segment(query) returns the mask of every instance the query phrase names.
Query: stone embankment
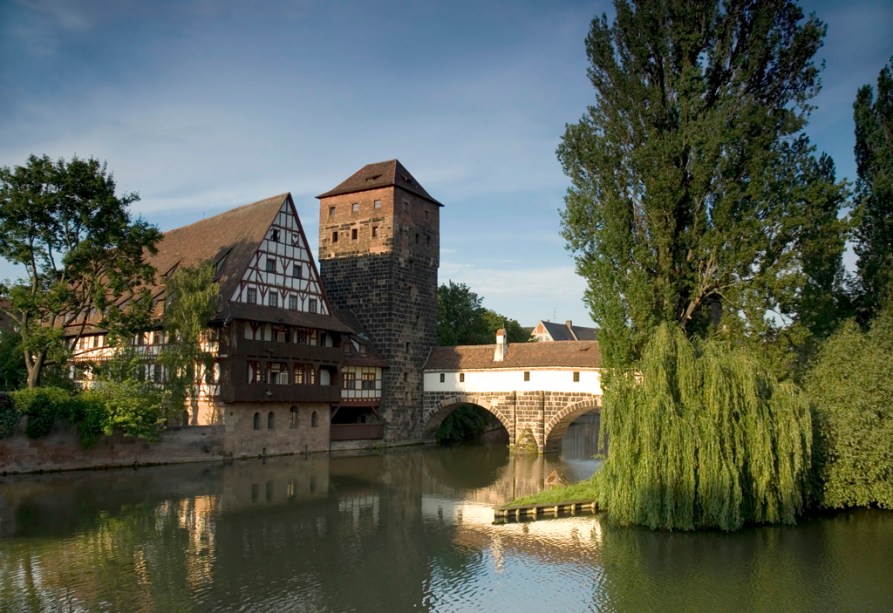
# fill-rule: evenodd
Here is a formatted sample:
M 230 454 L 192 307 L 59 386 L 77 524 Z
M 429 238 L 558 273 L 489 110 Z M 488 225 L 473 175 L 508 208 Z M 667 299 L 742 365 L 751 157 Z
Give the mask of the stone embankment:
M 181 463 L 224 459 L 224 428 L 220 426 L 192 426 L 165 430 L 160 441 L 150 442 L 143 439 L 117 434 L 101 438 L 91 449 L 82 449 L 76 427 L 57 425 L 49 435 L 34 439 L 29 438 L 20 430 L 9 438 L 0 439 L 0 474 L 26 473 Z

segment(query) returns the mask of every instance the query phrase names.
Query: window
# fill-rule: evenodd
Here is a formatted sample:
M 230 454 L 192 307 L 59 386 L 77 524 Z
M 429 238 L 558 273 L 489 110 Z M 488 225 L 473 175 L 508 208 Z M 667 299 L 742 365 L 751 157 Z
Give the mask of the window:
M 362 378 L 361 385 L 363 390 L 375 390 L 375 373 L 371 372 L 366 372 L 362 374 Z
M 411 346 L 409 341 L 405 342 L 405 352 L 409 352 Z
M 317 411 L 313 411 L 311 417 L 311 427 L 315 428 L 318 427 L 318 415 Z
M 99 338 L 101 338 L 97 335 L 93 335 L 95 336 L 92 336 L 92 348 L 97 348 L 99 345 Z M 160 333 L 156 332 L 155 334 L 157 335 Z
M 336 211 L 336 207 L 334 205 L 330 205 L 328 211 L 328 215 L 329 217 L 333 217 L 334 216 Z
M 276 260 L 273 258 L 266 258 L 266 271 L 275 273 L 276 271 Z
M 346 390 L 351 390 L 356 389 L 356 382 L 355 373 L 351 372 L 342 372 L 342 388 Z
M 249 361 L 247 365 L 248 365 L 248 383 L 265 383 L 264 370 L 260 367 L 260 363 L 256 361 Z
M 374 200 L 373 207 L 374 205 L 374 209 L 381 209 L 382 205 L 381 200 Z
M 524 381 L 526 382 L 530 381 L 530 372 L 528 371 L 524 371 Z
M 335 231 L 332 234 L 332 243 L 337 243 L 338 241 L 338 233 L 339 232 Z
M 431 238 L 429 234 L 427 237 L 426 235 L 426 242 L 427 246 L 430 246 L 431 244 Z
M 271 411 L 268 413 L 267 420 L 267 428 L 270 429 L 274 429 L 274 413 L 275 412 Z
M 246 302 L 250 304 L 257 304 L 257 290 L 254 288 L 247 288 Z
M 289 298 L 289 306 L 288 308 L 292 310 L 297 310 L 297 306 L 298 304 L 296 295 L 290 295 Z
M 404 212 L 408 212 L 409 210 L 409 202 L 406 200 L 404 200 L 402 204 L 403 206 L 403 210 Z
M 444 383 L 445 381 L 445 375 L 444 373 L 440 373 L 439 379 L 441 383 Z
M 255 430 L 259 430 L 260 428 L 260 417 L 259 412 L 255 412 L 253 418 L 253 429 Z
M 317 311 L 317 299 L 311 297 L 308 301 L 308 311 L 312 313 L 316 313 Z
M 429 211 L 426 209 L 424 212 L 424 217 L 425 221 L 428 221 L 429 219 Z
M 420 237 L 419 233 L 416 233 L 415 236 L 415 243 L 418 244 L 420 243 Z
M 352 203 L 351 208 L 352 212 L 355 213 L 359 212 L 359 203 Z
M 290 406 L 290 415 L 289 428 L 294 429 L 298 428 L 298 409 L 294 406 Z
M 272 307 L 278 307 L 278 296 L 275 292 L 271 292 L 268 297 L 268 305 Z
M 575 382 L 575 383 L 580 381 L 580 375 L 579 371 L 574 371 L 573 374 L 573 382 Z
M 465 380 L 465 373 L 460 373 L 459 376 L 459 380 L 460 382 L 464 382 Z
M 280 343 L 289 342 L 289 336 L 287 328 L 277 327 L 273 328 L 274 337 L 275 341 Z
M 279 242 L 280 231 L 277 229 L 273 229 L 271 232 L 271 237 L 270 237 L 272 242 Z
M 302 265 L 295 263 L 292 268 L 292 277 L 297 279 L 303 278 L 303 272 Z
M 312 365 L 308 365 L 296 364 L 294 374 L 294 384 L 301 384 L 310 385 L 315 383 L 315 371 Z
M 358 230 L 357 228 L 353 228 L 352 230 L 351 228 L 351 239 L 355 241 L 358 237 Z
M 371 234 L 372 238 L 377 238 L 378 236 L 378 226 L 372 226 L 371 229 Z
M 288 377 L 288 366 L 284 363 L 273 363 L 269 365 L 270 376 L 269 374 L 269 384 L 286 384 Z

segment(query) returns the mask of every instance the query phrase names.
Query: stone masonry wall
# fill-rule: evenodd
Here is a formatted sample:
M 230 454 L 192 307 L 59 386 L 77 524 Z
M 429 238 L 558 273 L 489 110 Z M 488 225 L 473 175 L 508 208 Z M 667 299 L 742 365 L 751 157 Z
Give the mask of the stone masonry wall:
M 91 449 L 82 449 L 76 427 L 68 425 L 57 425 L 49 435 L 35 439 L 28 438 L 23 431 L 23 422 L 17 432 L 9 438 L 0 439 L 0 473 L 19 473 L 189 462 L 216 460 L 224 458 L 224 427 L 216 426 L 175 428 L 166 430 L 159 442 L 149 442 L 143 439 L 118 434 L 100 439 Z
M 496 416 L 508 431 L 510 445 L 522 443 L 527 436 L 531 436 L 540 452 L 554 450 L 568 426 L 579 416 L 600 406 L 600 396 L 592 394 L 542 391 L 532 392 L 500 392 L 467 394 L 451 392 L 426 392 L 424 400 L 423 431 L 426 438 L 432 437 L 435 430 L 445 417 L 461 403 L 474 404 L 483 408 Z

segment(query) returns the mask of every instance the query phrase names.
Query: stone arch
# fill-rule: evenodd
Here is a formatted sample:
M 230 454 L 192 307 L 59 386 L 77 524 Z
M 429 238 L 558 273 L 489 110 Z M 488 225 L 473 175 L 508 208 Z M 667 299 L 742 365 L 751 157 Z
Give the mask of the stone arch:
M 591 411 L 600 411 L 601 405 L 601 396 L 592 396 L 570 404 L 554 414 L 546 424 L 544 430 L 544 449 L 547 451 L 553 451 L 557 450 L 561 439 L 565 433 L 569 425 L 582 415 Z
M 422 430 L 422 440 L 433 440 L 435 432 L 442 422 L 458 405 L 469 404 L 479 407 L 496 417 L 509 434 L 510 443 L 515 438 L 511 423 L 502 411 L 492 405 L 486 397 L 474 394 L 456 394 L 437 403 L 434 408 L 427 412 L 423 421 Z

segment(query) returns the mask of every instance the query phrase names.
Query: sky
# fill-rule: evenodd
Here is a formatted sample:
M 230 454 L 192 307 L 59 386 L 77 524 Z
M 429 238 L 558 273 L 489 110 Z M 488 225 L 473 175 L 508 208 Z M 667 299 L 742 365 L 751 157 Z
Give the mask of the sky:
M 592 17 L 614 11 L 608 1 L 481 1 L 152 0 L 0 0 L 0 167 L 22 165 L 32 153 L 53 158 L 92 157 L 106 161 L 120 192 L 139 192 L 133 212 L 166 231 L 282 192 L 292 192 L 313 253 L 318 245 L 318 196 L 368 163 L 398 158 L 443 207 L 439 281 L 464 283 L 483 298 L 483 305 L 530 327 L 541 319 L 593 326 L 582 297 L 585 286 L 560 235 L 560 211 L 568 184 L 555 155 L 565 124 L 578 121 L 595 96 L 586 76 L 584 42 Z M 825 63 L 823 82 L 807 131 L 817 148 L 834 158 L 840 178 L 854 179 L 852 103 L 860 85 L 876 83 L 878 73 L 893 54 L 893 1 L 825 0 L 800 4 L 828 24 L 828 34 L 817 58 Z M 18 270 L 0 259 L 0 278 L 18 277 Z

